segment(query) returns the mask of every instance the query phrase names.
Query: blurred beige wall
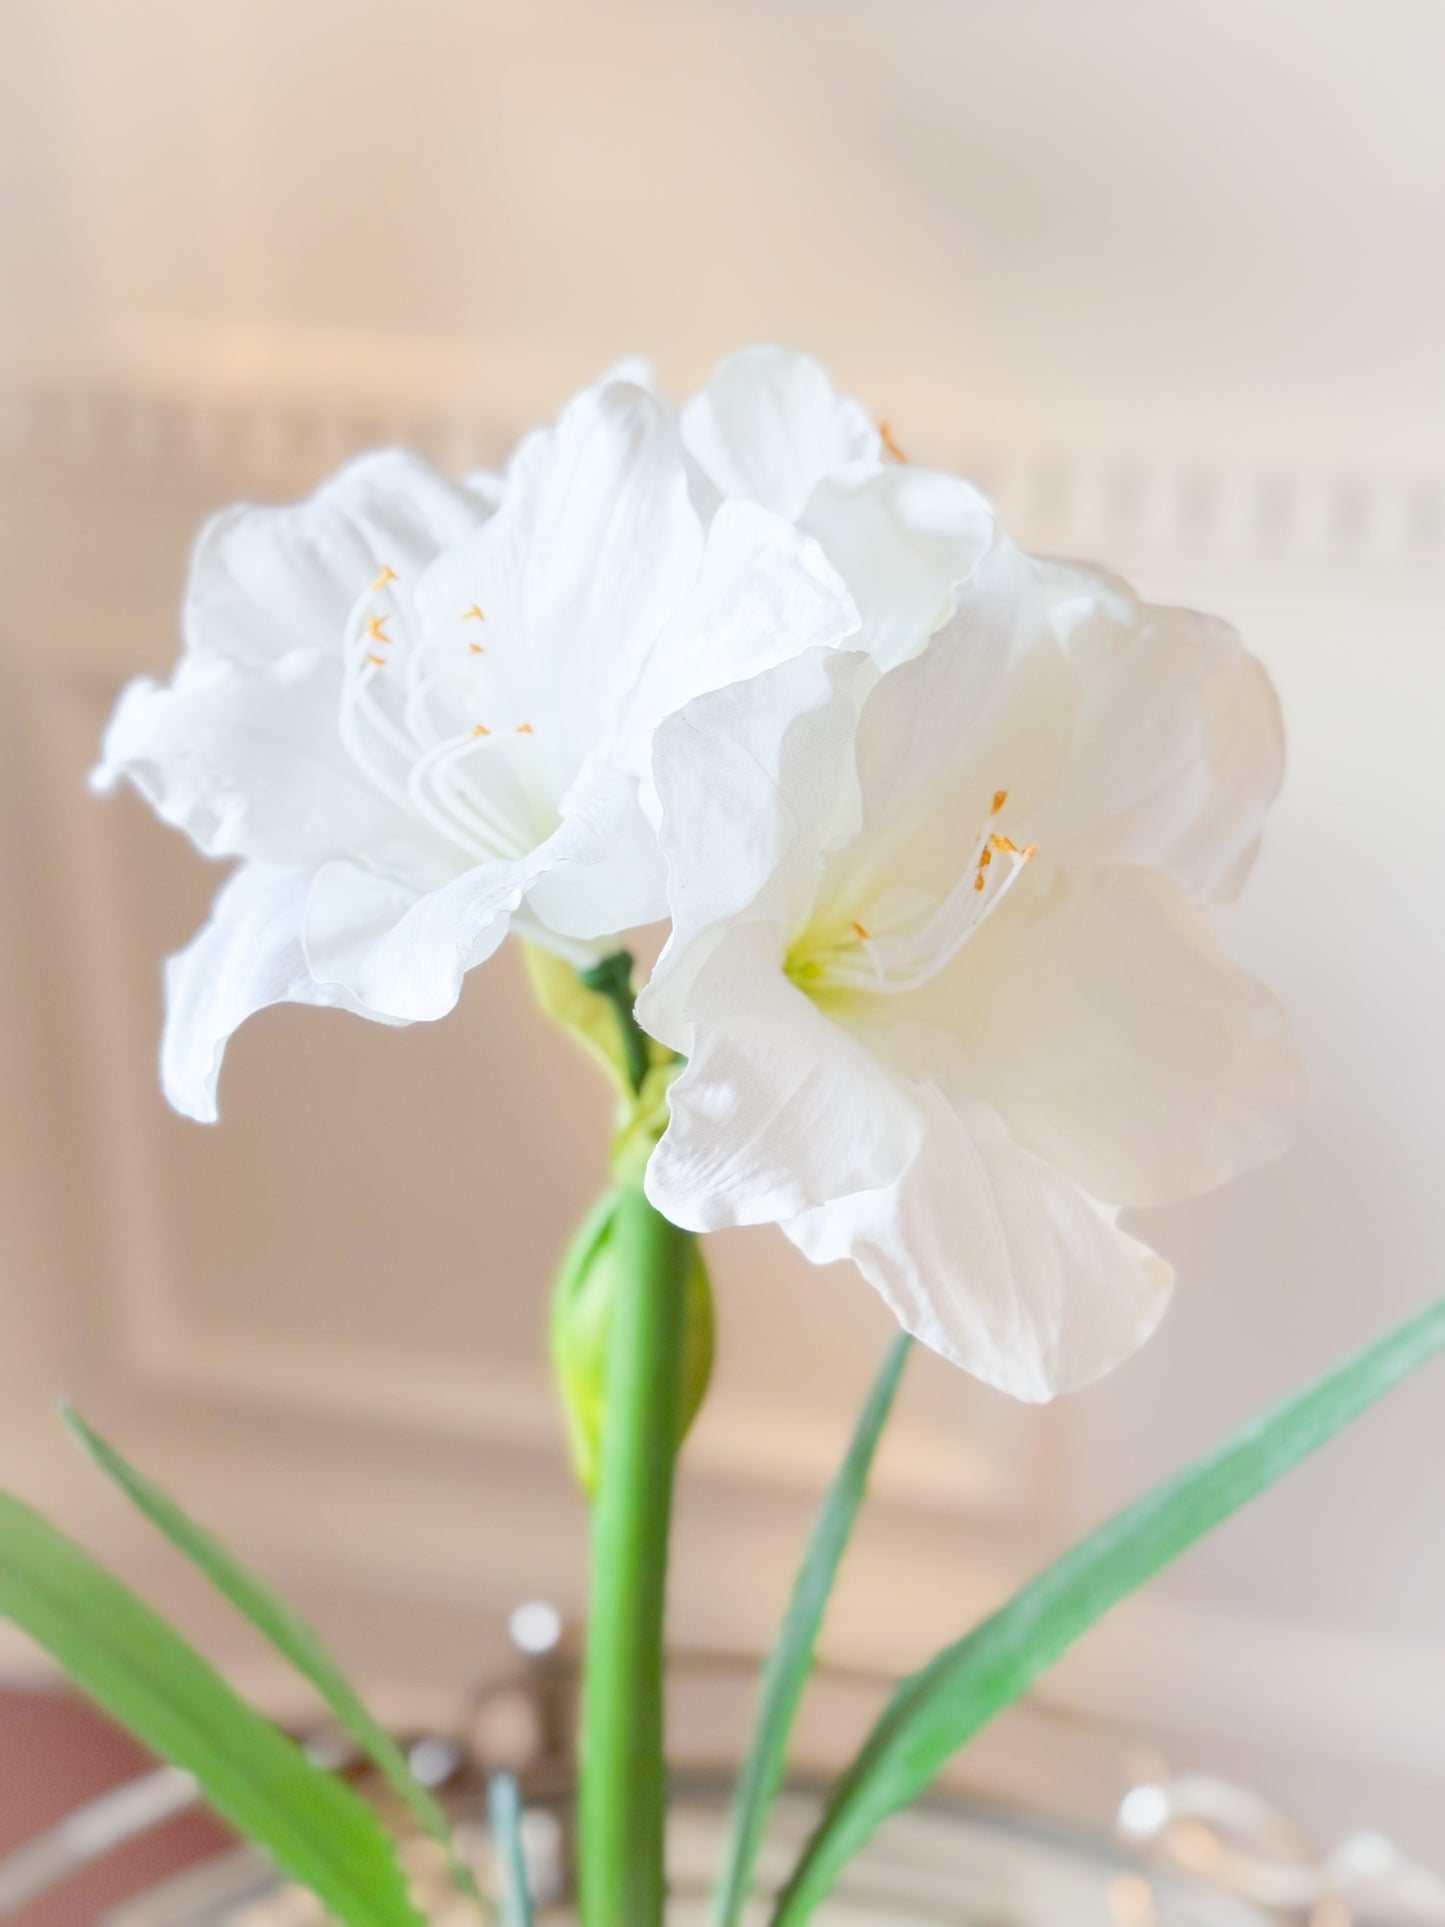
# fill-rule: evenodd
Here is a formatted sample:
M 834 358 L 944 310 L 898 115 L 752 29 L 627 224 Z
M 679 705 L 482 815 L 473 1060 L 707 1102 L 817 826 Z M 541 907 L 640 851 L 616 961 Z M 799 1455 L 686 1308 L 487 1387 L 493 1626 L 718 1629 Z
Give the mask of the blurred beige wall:
M 47 1408 L 63 1385 L 316 1608 L 394 1705 L 437 1704 L 496 1658 L 506 1606 L 528 1591 L 579 1601 L 581 1512 L 563 1477 L 540 1340 L 548 1268 L 600 1172 L 605 1104 L 504 965 L 479 974 L 449 1023 L 400 1035 L 311 1011 L 269 1013 L 232 1048 L 218 1132 L 169 1118 L 154 1087 L 160 960 L 198 921 L 216 878 L 129 799 L 103 808 L 80 787 L 109 700 L 127 673 L 167 665 L 189 532 L 220 501 L 300 493 L 355 445 L 404 438 L 453 468 L 502 458 L 515 434 L 624 352 L 645 351 L 679 392 L 742 341 L 778 337 L 819 354 L 917 456 L 967 466 L 1028 540 L 1126 565 L 1152 595 L 1202 602 L 1240 620 L 1282 687 L 1294 750 L 1289 787 L 1231 937 L 1294 1009 L 1318 1087 L 1311 1132 L 1286 1162 L 1148 1227 L 1181 1270 L 1177 1307 L 1148 1353 L 1107 1385 L 1038 1416 L 919 1360 L 830 1638 L 843 1657 L 910 1664 L 1041 1554 L 1438 1286 L 1440 1091 L 1444 1087 L 1445 631 L 1445 11 L 1436 5 L 891 0 L 885 5 L 278 0 L 0 0 L 0 639 L 7 677 L 0 712 L 0 1293 L 0 1477 L 51 1504 L 272 1689 L 256 1658 L 71 1462 Z M 1183 1764 L 1238 1766 L 1327 1832 L 1368 1819 L 1431 1851 L 1445 1760 L 1445 1591 L 1439 1383 L 1410 1388 L 1087 1642 L 1051 1683 L 1054 1696 L 1166 1741 Z M 773 1620 L 799 1532 L 888 1327 L 866 1290 L 758 1233 L 719 1241 L 719 1390 L 690 1452 L 675 1613 L 681 1637 L 758 1643 Z

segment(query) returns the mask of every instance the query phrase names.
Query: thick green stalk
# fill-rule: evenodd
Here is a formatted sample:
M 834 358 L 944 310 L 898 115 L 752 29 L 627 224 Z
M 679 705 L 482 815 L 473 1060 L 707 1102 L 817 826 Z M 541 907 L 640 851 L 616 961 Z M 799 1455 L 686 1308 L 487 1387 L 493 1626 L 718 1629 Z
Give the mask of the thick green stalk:
M 667 1552 L 681 1389 L 680 1367 L 691 1237 L 655 1212 L 640 1188 L 628 1185 L 620 1192 L 614 1235 L 619 1242 L 619 1277 L 608 1335 L 604 1408 L 592 1526 L 591 1597 L 584 1690 L 578 1865 L 585 1927 L 661 1927 L 665 1899 L 664 1844 L 666 1784 L 663 1744 L 663 1643 Z

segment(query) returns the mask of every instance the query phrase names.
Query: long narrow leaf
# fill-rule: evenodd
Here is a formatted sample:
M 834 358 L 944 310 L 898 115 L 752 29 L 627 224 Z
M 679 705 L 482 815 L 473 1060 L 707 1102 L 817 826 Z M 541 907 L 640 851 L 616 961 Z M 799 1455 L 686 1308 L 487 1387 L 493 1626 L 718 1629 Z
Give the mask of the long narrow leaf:
M 14 1622 L 51 1655 L 83 1691 L 154 1753 L 191 1774 L 208 1802 L 241 1833 L 265 1850 L 285 1874 L 309 1888 L 344 1927 L 425 1927 L 409 1895 L 389 1837 L 374 1814 L 344 1782 L 314 1766 L 298 1746 L 258 1714 L 157 1614 L 80 1547 L 19 1501 L 0 1492 L 0 1614 Z
M 735 1927 L 750 1892 L 757 1855 L 786 1763 L 787 1744 L 813 1661 L 819 1629 L 864 1493 L 880 1436 L 891 1409 L 911 1341 L 905 1332 L 895 1338 L 862 1408 L 848 1449 L 817 1516 L 781 1627 L 762 1674 L 753 1737 L 735 1787 L 727 1848 L 713 1914 L 718 1927 Z
M 1445 1345 L 1445 1298 L 1441 1300 L 1114 1517 L 1026 1586 L 1012 1601 L 898 1687 L 852 1765 L 845 1771 L 776 1906 L 772 1927 L 802 1927 L 847 1862 L 884 1819 L 916 1798 L 953 1754 L 998 1712 L 1013 1701 L 1105 1612 L 1304 1458 Z
M 436 1801 L 413 1775 L 402 1752 L 365 1706 L 312 1626 L 206 1529 L 95 1432 L 73 1407 L 62 1405 L 64 1420 L 92 1459 L 158 1529 L 318 1692 L 341 1726 L 376 1767 L 422 1829 L 446 1850 L 456 1885 L 483 1906 L 473 1875 L 456 1853 L 447 1821 Z
M 504 1910 L 505 1927 L 533 1927 L 533 1913 L 521 1832 L 521 1804 L 516 1780 L 510 1773 L 500 1772 L 493 1775 L 489 1783 L 489 1818 L 494 1851 L 504 1870 L 505 1901 Z

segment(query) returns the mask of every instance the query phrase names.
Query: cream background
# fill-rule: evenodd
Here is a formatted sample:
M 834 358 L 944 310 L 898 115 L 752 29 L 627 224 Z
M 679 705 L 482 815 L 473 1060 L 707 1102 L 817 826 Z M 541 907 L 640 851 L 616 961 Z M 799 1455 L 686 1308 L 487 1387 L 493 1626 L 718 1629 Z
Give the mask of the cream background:
M 808 346 L 881 412 L 911 454 L 968 467 L 1033 543 L 1108 557 L 1161 597 L 1198 601 L 1239 619 L 1280 683 L 1293 742 L 1290 782 L 1232 937 L 1294 1009 L 1319 1093 L 1310 1133 L 1286 1162 L 1149 1226 L 1182 1271 L 1177 1307 L 1148 1353 L 1111 1383 L 1039 1416 L 919 1360 L 829 1638 L 839 1657 L 908 1665 L 1074 1531 L 1438 1287 L 1444 946 L 1445 213 L 1445 13 L 1432 4 L 978 0 L 837 4 L 355 4 L 332 0 L 0 0 L 0 639 L 6 674 L 0 712 L 0 1472 L 163 1596 L 266 1692 L 277 1679 L 76 1464 L 47 1409 L 61 1386 L 317 1611 L 392 1707 L 443 1706 L 496 1658 L 506 1607 L 531 1591 L 579 1601 L 581 1511 L 562 1477 L 539 1340 L 546 1273 L 598 1174 L 604 1103 L 503 966 L 478 975 L 451 1023 L 398 1035 L 318 1013 L 272 1013 L 234 1047 L 214 1133 L 169 1118 L 154 1088 L 160 960 L 198 921 L 215 879 L 131 799 L 102 808 L 80 786 L 107 703 L 127 673 L 169 663 L 184 550 L 199 515 L 233 495 L 293 496 L 354 446 L 403 438 L 452 467 L 501 458 L 515 433 L 620 354 L 643 348 L 679 390 L 738 342 L 765 335 Z M 1445 1723 L 1441 1379 L 1421 1380 L 1080 1646 L 1049 1691 L 1167 1742 L 1183 1764 L 1239 1767 L 1329 1834 L 1368 1819 L 1438 1859 Z M 801 1527 L 887 1330 L 866 1290 L 758 1233 L 718 1241 L 723 1350 L 716 1396 L 689 1452 L 674 1609 L 679 1638 L 757 1643 L 773 1621 Z

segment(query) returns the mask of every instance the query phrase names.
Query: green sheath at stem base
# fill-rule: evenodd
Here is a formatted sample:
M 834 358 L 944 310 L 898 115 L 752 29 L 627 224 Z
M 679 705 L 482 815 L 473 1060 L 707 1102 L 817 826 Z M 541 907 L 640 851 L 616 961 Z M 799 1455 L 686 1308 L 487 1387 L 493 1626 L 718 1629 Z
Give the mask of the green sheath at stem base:
M 663 1750 L 663 1636 L 667 1558 L 691 1237 L 657 1213 L 639 1188 L 625 1186 L 619 1194 L 614 1233 L 619 1245 L 619 1275 L 607 1343 L 606 1392 L 592 1528 L 591 1610 L 584 1685 L 579 1869 L 584 1927 L 662 1927 L 665 1895 L 664 1854 L 666 1783 Z

